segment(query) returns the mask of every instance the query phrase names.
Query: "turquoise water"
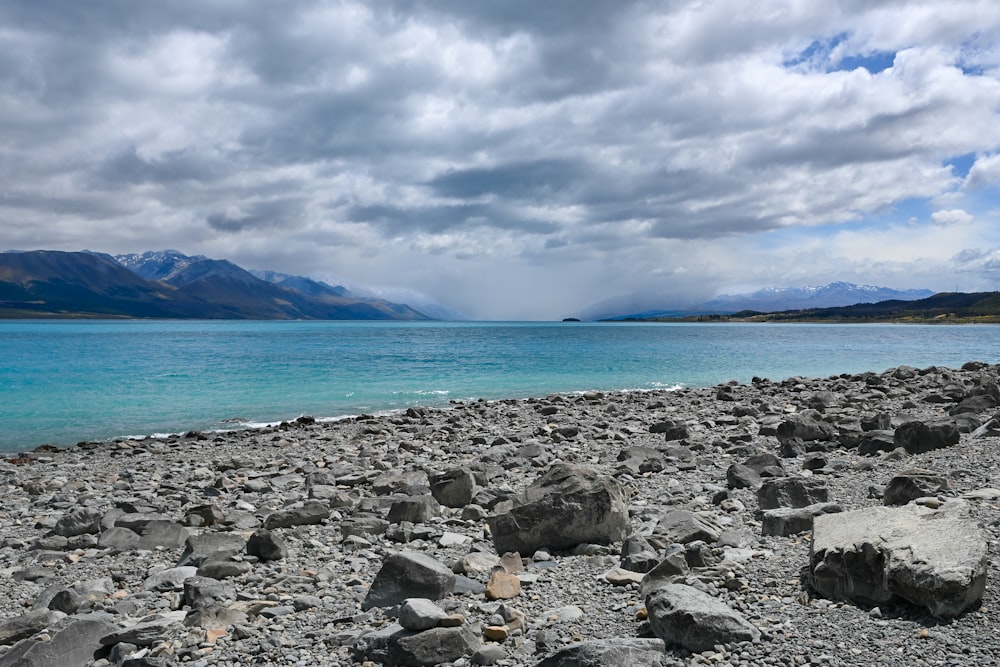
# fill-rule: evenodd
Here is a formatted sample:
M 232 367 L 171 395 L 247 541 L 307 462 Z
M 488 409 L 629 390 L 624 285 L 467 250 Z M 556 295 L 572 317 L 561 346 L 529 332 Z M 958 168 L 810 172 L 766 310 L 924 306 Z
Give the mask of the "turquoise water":
M 0 451 L 16 451 L 47 443 L 63 445 L 118 436 L 230 427 L 234 424 L 271 422 L 302 416 L 331 417 L 404 408 L 413 405 L 445 405 L 450 400 L 539 396 L 554 392 L 708 386 L 733 379 L 747 383 L 754 375 L 778 380 L 792 375 L 823 376 L 899 366 L 959 365 L 973 359 L 1000 364 L 1000 326 L 979 326 L 566 323 L 436 323 L 133 321 L 0 321 Z

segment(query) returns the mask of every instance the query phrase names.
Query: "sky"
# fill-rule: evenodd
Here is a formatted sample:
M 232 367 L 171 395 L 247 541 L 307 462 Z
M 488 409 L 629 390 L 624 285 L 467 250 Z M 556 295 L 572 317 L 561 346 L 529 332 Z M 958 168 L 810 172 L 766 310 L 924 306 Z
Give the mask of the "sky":
M 426 298 L 481 319 L 558 319 L 605 301 L 621 309 L 672 308 L 768 286 L 818 285 L 838 280 L 898 288 L 974 291 L 1000 289 L 1000 4 L 994 0 L 829 0 L 680 0 L 650 2 L 623 0 L 370 0 L 169 0 L 14 0 L 0 3 L 0 249 L 94 250 L 118 254 L 168 248 L 230 260 L 242 266 L 305 275 L 416 302 Z

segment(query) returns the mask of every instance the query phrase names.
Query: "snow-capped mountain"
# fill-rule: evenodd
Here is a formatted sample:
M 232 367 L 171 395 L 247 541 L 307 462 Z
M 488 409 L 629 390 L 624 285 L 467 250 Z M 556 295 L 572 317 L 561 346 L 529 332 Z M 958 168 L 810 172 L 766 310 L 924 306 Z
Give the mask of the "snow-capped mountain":
M 765 312 L 846 306 L 861 303 L 874 303 L 887 300 L 902 300 L 909 301 L 925 298 L 934 294 L 932 290 L 922 289 L 900 290 L 869 285 L 858 285 L 847 282 L 840 281 L 821 286 L 791 287 L 775 287 L 765 288 L 749 294 L 721 295 L 698 306 L 698 310 L 709 312 L 737 312 L 743 310 L 753 310 Z

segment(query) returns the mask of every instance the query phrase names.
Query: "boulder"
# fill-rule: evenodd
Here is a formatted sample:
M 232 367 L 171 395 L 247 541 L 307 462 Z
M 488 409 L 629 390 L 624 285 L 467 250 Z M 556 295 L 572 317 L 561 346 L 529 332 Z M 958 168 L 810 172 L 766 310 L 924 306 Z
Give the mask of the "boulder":
M 113 623 L 111 615 L 103 613 L 95 613 L 74 616 L 65 626 L 52 634 L 48 641 L 41 642 L 29 638 L 19 642 L 0 658 L 0 666 L 35 667 L 78 667 L 91 664 L 96 658 L 96 654 L 103 649 L 99 640 L 104 636 L 117 630 L 118 626 Z
M 380 630 L 363 635 L 355 646 L 356 657 L 359 661 L 368 660 L 389 667 L 406 667 L 429 666 L 454 662 L 461 658 L 471 656 L 481 645 L 481 641 L 475 631 L 468 625 L 457 627 L 437 627 L 419 632 L 406 629 L 397 623 L 393 623 Z
M 666 440 L 669 441 L 686 439 L 689 435 L 688 427 L 684 421 L 668 419 L 657 423 L 650 425 L 649 432 L 655 434 L 664 434 Z
M 901 447 L 911 454 L 922 453 L 958 444 L 960 437 L 960 432 L 954 419 L 939 419 L 926 421 L 910 421 L 898 427 L 894 434 L 894 442 L 896 447 Z
M 45 628 L 55 624 L 66 616 L 61 612 L 46 608 L 41 608 L 33 610 L 21 615 L 6 619 L 0 623 L 0 645 L 10 645 L 23 639 L 30 637 Z
M 803 414 L 790 416 L 778 426 L 777 435 L 779 441 L 783 441 L 796 439 L 805 442 L 834 440 L 838 434 L 835 426 L 827 422 Z
M 897 447 L 893 431 L 889 430 L 870 430 L 865 433 L 858 443 L 858 450 L 859 454 L 868 456 L 877 454 L 883 452 L 891 452 Z
M 430 481 L 431 493 L 434 499 L 441 505 L 452 508 L 461 508 L 471 503 L 476 491 L 476 481 L 473 472 L 465 468 L 454 468 L 432 477 Z
M 633 667 L 638 665 L 656 667 L 666 664 L 666 646 L 663 640 L 651 638 L 611 638 L 585 641 L 567 646 L 537 663 L 533 667 Z
M 455 586 L 455 574 L 443 564 L 426 554 L 411 551 L 388 553 L 362 604 L 362 610 L 396 605 L 408 598 L 426 598 L 432 600 L 440 599 L 451 593 Z
M 413 631 L 424 631 L 438 626 L 450 615 L 431 601 L 425 598 L 407 598 L 399 607 L 398 622 L 403 628 Z
M 917 498 L 935 496 L 949 488 L 948 480 L 943 476 L 928 470 L 918 469 L 909 469 L 892 478 L 886 487 L 883 496 L 883 505 L 904 505 Z
M 688 510 L 672 510 L 665 513 L 660 519 L 655 529 L 655 534 L 663 536 L 668 542 L 684 544 L 698 540 L 709 543 L 714 543 L 719 537 L 723 529 L 713 515 L 703 512 L 695 512 Z
M 284 541 L 277 535 L 270 531 L 263 529 L 259 529 L 252 534 L 246 544 L 246 554 L 259 558 L 262 561 L 271 561 L 284 559 L 288 556 L 288 551 Z
M 767 510 L 781 508 L 800 508 L 819 503 L 824 503 L 828 501 L 828 489 L 825 481 L 809 477 L 782 477 L 768 480 L 764 482 L 757 492 L 758 503 L 761 510 Z
M 659 563 L 660 557 L 654 547 L 641 534 L 633 533 L 624 541 L 621 552 L 622 560 L 619 567 L 633 572 L 642 573 L 648 572 Z
M 913 504 L 900 507 L 874 507 L 837 514 L 826 514 L 815 519 L 807 579 L 818 594 L 831 599 L 846 600 L 864 605 L 882 605 L 899 599 L 927 608 L 935 617 L 948 618 L 957 616 L 981 600 L 985 586 L 988 546 L 983 528 L 972 516 L 965 501 L 952 500 L 935 509 Z
M 247 543 L 246 539 L 237 533 L 206 533 L 198 535 L 190 536 L 186 541 L 184 550 L 181 555 L 178 566 L 198 566 L 210 560 L 226 560 L 244 551 Z
M 440 515 L 440 506 L 433 496 L 429 495 L 410 496 L 393 501 L 386 518 L 389 522 L 395 524 L 406 522 L 417 524 L 426 522 L 432 518 Z
M 652 591 L 646 598 L 646 605 L 650 627 L 655 635 L 669 645 L 678 645 L 692 652 L 700 652 L 713 649 L 717 645 L 747 641 L 756 641 L 760 639 L 760 631 L 740 614 L 718 599 L 685 584 L 668 584 Z
M 315 500 L 307 500 L 301 503 L 273 513 L 267 516 L 264 521 L 263 527 L 268 530 L 276 528 L 300 525 L 312 525 L 321 523 L 330 516 L 330 508 L 327 502 Z
M 53 534 L 61 536 L 70 537 L 85 534 L 95 534 L 99 532 L 101 519 L 103 515 L 101 511 L 91 508 L 80 508 L 60 517 L 53 529 Z
M 623 540 L 628 532 L 628 504 L 623 489 L 614 478 L 586 467 L 560 463 L 553 466 L 528 487 L 513 497 L 513 508 L 487 518 L 497 552 L 516 551 L 522 553 L 533 553 L 543 546 L 553 549 L 570 549 L 582 543 L 611 543 Z
M 825 514 L 835 513 L 843 511 L 842 507 L 836 503 L 826 502 L 799 508 L 778 508 L 764 511 L 762 518 L 762 536 L 786 536 L 812 530 L 815 517 Z

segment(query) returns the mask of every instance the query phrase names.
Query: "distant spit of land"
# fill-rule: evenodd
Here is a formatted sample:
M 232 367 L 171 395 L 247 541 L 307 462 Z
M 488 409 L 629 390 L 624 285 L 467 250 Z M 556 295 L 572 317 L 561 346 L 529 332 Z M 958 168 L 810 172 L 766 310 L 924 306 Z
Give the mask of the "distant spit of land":
M 747 310 L 729 314 L 702 314 L 679 317 L 628 318 L 624 321 L 661 322 L 757 322 L 820 323 L 874 323 L 967 324 L 971 323 L 994 324 L 1000 323 L 1000 292 L 957 293 L 945 292 L 914 301 L 892 300 L 839 307 L 803 309 L 767 313 Z

